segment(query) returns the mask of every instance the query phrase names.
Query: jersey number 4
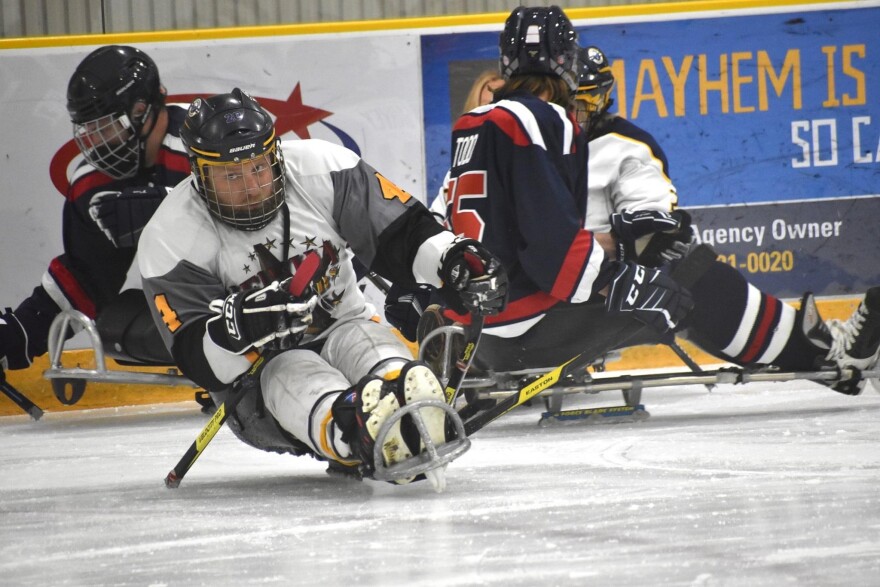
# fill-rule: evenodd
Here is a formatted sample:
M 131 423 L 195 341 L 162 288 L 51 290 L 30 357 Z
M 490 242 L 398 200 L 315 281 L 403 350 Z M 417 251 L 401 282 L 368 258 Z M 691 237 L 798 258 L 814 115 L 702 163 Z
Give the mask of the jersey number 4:
M 154 302 L 160 314 L 163 321 L 168 328 L 170 332 L 174 333 L 182 324 L 179 319 L 176 312 L 170 306 L 165 295 L 163 294 L 154 295 Z
M 451 204 L 448 209 L 450 228 L 454 233 L 478 240 L 482 240 L 485 224 L 477 208 L 483 199 L 487 198 L 486 175 L 485 171 L 464 172 L 460 177 L 450 179 L 448 186 L 448 192 Z

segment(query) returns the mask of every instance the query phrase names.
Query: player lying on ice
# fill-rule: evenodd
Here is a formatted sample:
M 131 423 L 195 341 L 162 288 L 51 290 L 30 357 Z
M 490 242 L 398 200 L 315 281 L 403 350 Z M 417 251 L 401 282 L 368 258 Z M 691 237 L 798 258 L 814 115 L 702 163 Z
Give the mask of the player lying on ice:
M 236 88 L 233 92 L 194 100 L 180 133 L 190 157 L 192 176 L 172 190 L 142 234 L 139 263 L 144 290 L 165 342 L 183 373 L 208 390 L 219 404 L 230 386 L 262 355 L 259 392 L 243 400 L 230 424 L 242 441 L 265 450 L 310 455 L 359 470 L 365 477 L 398 464 L 403 473 L 393 480 L 402 484 L 418 476 L 405 469 L 429 444 L 445 444 L 447 411 L 418 402 L 444 399 L 440 384 L 427 366 L 413 361 L 409 350 L 388 327 L 373 320 L 373 309 L 365 303 L 350 262 L 354 254 L 379 276 L 414 286 L 421 283 L 439 287 L 453 302 L 479 314 L 492 314 L 503 308 L 506 298 L 506 276 L 497 261 L 477 242 L 457 238 L 439 225 L 423 205 L 348 150 L 320 140 L 280 141 L 270 115 L 246 93 Z M 442 463 L 429 463 L 423 471 L 437 488 L 445 481 Z M 407 406 L 415 406 L 426 426 L 419 430 Z M 300 271 L 307 272 L 309 287 L 303 289 Z M 381 459 L 374 460 L 374 446 L 381 446 Z M 388 434 L 379 434 L 384 423 L 391 422 Z
M 582 50 L 580 60 L 575 31 L 560 8 L 516 8 L 508 19 L 500 40 L 501 68 L 506 84 L 496 92 L 496 101 L 463 115 L 454 126 L 452 140 L 453 160 L 446 222 L 453 232 L 479 240 L 502 260 L 510 280 L 510 300 L 505 310 L 488 318 L 476 357 L 479 365 L 499 371 L 555 367 L 587 349 L 596 357 L 616 348 L 665 342 L 674 332 L 716 356 L 739 365 L 772 365 L 784 370 L 811 371 L 825 364 L 871 369 L 877 364 L 880 341 L 880 288 L 872 288 L 855 314 L 845 323 L 835 322 L 829 332 L 808 295 L 798 311 L 749 284 L 737 270 L 704 254 L 702 261 L 689 254 L 691 233 L 687 214 L 646 206 L 647 210 L 611 214 L 611 234 L 600 234 L 584 228 L 595 198 L 606 199 L 635 188 L 673 190 L 657 161 L 651 162 L 647 135 L 629 123 L 606 114 L 609 80 L 601 78 L 608 65 L 599 50 Z M 598 169 L 607 179 L 595 183 L 587 176 L 597 168 L 588 159 L 587 141 L 600 139 L 610 133 L 637 135 L 645 148 L 635 149 L 632 141 L 616 141 L 612 135 L 597 154 L 606 163 Z M 595 115 L 590 136 L 571 119 L 572 98 L 579 102 L 584 125 Z M 852 394 L 860 392 L 863 380 L 835 383 L 835 390 Z M 440 321 L 435 313 L 426 312 L 420 330 L 423 334 Z M 685 289 L 669 276 L 681 268 L 690 284 Z M 460 309 L 446 312 L 447 319 L 468 322 Z M 604 210 L 615 209 L 612 202 L 599 202 Z M 588 199 L 588 185 L 601 188 Z

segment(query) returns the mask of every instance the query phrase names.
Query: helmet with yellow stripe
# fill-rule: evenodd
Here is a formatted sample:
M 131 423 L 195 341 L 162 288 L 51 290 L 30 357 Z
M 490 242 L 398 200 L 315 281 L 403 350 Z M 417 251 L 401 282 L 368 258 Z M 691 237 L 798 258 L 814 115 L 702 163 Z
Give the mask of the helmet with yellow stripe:
M 574 94 L 577 122 L 587 131 L 591 121 L 604 114 L 613 103 L 610 94 L 615 80 L 610 66 L 604 53 L 597 47 L 592 46 L 579 49 L 578 56 L 578 86 Z
M 223 222 L 241 230 L 257 230 L 271 223 L 284 201 L 284 176 L 283 161 L 272 118 L 254 99 L 245 92 L 237 88 L 230 93 L 195 99 L 190 106 L 180 136 L 188 152 L 197 190 L 205 201 L 211 214 Z

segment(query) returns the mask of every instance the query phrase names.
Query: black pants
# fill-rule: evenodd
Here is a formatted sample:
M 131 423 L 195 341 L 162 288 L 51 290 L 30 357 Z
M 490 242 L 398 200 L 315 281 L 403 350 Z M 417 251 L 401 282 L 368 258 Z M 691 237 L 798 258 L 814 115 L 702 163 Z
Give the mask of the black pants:
M 543 319 L 521 336 L 513 338 L 504 338 L 483 334 L 475 360 L 481 366 L 488 366 L 497 371 L 554 368 L 582 352 L 596 358 L 610 351 L 621 348 L 647 344 L 659 344 L 672 340 L 672 334 L 662 335 L 633 318 L 631 313 L 608 313 L 602 301 L 575 304 L 559 304 L 553 307 Z

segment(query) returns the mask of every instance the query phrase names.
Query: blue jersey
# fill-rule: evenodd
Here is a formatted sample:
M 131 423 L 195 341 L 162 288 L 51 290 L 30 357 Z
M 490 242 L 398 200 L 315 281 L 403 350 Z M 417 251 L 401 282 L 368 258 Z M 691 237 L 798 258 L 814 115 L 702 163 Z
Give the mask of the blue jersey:
M 602 249 L 584 226 L 587 204 L 588 147 L 585 135 L 564 109 L 529 94 L 513 94 L 495 103 L 478 108 L 462 116 L 454 126 L 452 137 L 452 164 L 448 186 L 447 222 L 454 232 L 482 241 L 504 263 L 510 277 L 510 303 L 503 313 L 487 319 L 487 332 L 499 336 L 518 336 L 538 321 L 548 309 L 560 302 L 585 302 L 609 277 Z

